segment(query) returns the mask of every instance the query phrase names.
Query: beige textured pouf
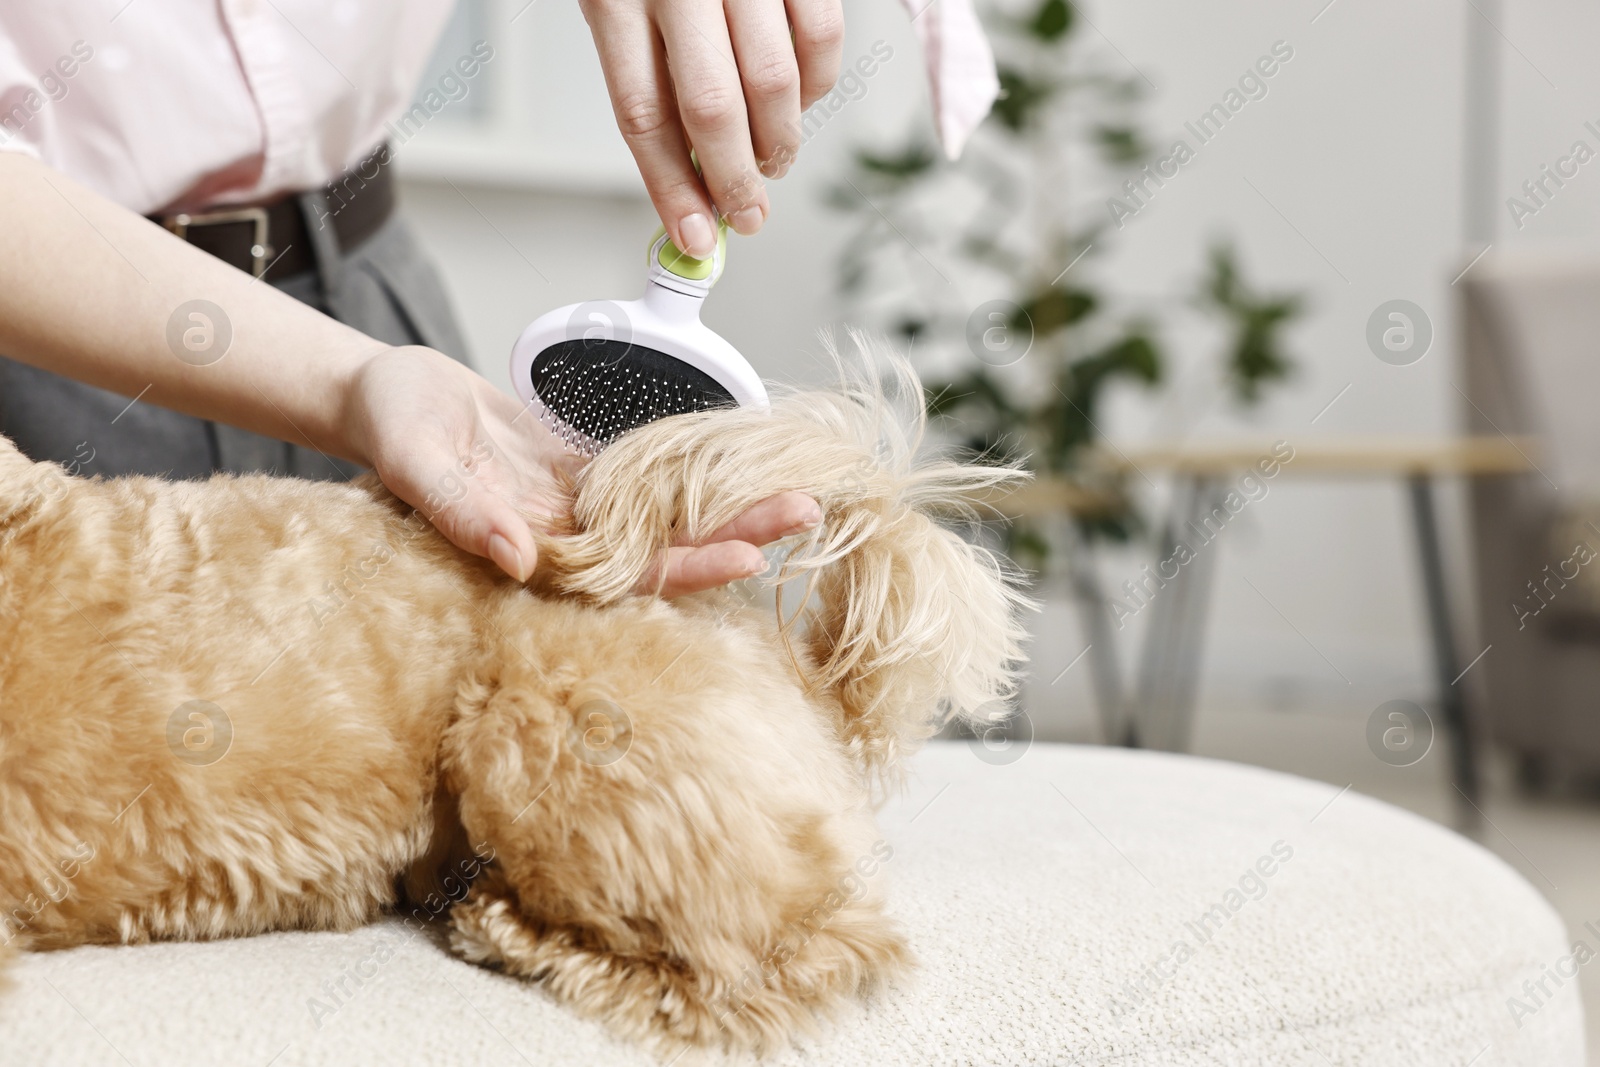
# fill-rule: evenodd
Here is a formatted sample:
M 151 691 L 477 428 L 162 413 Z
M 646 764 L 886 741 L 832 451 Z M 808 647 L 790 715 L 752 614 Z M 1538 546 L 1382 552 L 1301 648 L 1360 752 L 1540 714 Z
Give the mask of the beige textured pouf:
M 1149 753 L 1040 744 L 1003 753 L 938 742 L 915 759 L 910 792 L 884 810 L 881 823 L 894 855 L 880 869 L 923 963 L 915 980 L 847 1013 L 774 1063 L 789 1065 L 1035 1064 L 1398 1067 L 1584 1067 L 1581 1009 L 1562 923 L 1535 890 L 1496 857 L 1440 827 L 1349 791 L 1243 766 Z M 0 1063 L 8 1064 L 473 1064 L 652 1064 L 652 1058 L 552 1002 L 537 989 L 451 958 L 439 944 L 384 922 L 350 935 L 282 934 L 219 943 L 88 949 L 22 957 L 12 989 L 0 998 Z

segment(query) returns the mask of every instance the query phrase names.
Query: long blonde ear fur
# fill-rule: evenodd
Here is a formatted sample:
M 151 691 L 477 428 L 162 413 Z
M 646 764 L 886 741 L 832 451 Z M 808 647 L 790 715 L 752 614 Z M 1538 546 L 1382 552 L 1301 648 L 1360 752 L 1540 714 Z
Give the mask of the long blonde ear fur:
M 963 538 L 939 521 L 971 519 L 978 496 L 1028 477 L 1013 467 L 963 463 L 926 454 L 921 383 L 906 360 L 852 333 L 860 358 L 849 362 L 833 353 L 841 375 L 837 388 L 788 391 L 775 396 L 770 411 L 727 409 L 665 418 L 622 436 L 579 475 L 573 512 L 576 535 L 550 539 L 542 548 L 560 591 L 605 604 L 635 592 L 669 545 L 699 541 L 761 500 L 785 491 L 805 491 L 822 505 L 823 524 L 765 580 L 779 585 L 806 578 L 805 639 L 812 665 L 808 684 L 835 692 L 844 710 L 846 738 L 866 765 L 882 770 L 952 716 L 991 723 L 999 704 L 1013 696 L 1025 635 L 1017 615 L 1028 603 L 995 553 Z

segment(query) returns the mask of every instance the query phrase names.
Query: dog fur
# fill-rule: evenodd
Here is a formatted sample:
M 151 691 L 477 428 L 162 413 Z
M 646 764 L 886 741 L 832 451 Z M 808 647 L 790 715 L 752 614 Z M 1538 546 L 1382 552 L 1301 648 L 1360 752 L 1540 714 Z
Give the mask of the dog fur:
M 451 944 L 464 957 L 542 982 L 553 995 L 654 1047 L 775 1048 L 839 1000 L 866 992 L 911 962 L 905 939 L 886 917 L 872 787 L 949 715 L 982 716 L 1009 697 L 1020 656 L 1019 596 L 994 556 L 938 524 L 974 492 L 1016 479 L 1015 470 L 917 459 L 922 427 L 919 383 L 896 361 L 897 390 L 846 375 L 838 389 L 779 396 L 770 413 L 725 410 L 665 419 L 624 436 L 576 476 L 571 527 L 543 539 L 540 579 L 526 588 L 452 546 L 373 479 L 343 485 L 254 476 L 177 483 L 145 478 L 86 480 L 28 460 L 0 437 L 0 908 L 0 951 L 232 936 L 286 929 L 352 929 L 409 896 L 450 906 Z M 768 582 L 806 584 L 795 621 L 726 590 L 668 602 L 635 594 L 666 546 L 712 531 L 759 500 L 790 489 L 814 495 L 825 521 L 789 552 Z

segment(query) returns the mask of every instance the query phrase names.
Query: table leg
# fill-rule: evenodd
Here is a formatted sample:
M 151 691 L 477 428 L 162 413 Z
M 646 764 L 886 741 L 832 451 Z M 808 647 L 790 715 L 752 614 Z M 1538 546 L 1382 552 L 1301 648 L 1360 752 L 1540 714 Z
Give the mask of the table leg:
M 1460 672 L 1446 585 L 1431 476 L 1417 473 L 1408 479 L 1416 538 L 1422 568 L 1440 710 L 1450 747 L 1452 785 L 1459 792 L 1456 801 L 1458 827 L 1465 833 L 1474 834 L 1481 828 L 1481 783 L 1474 733 L 1464 690 L 1458 683 Z
M 1167 747 L 1166 711 L 1169 705 L 1170 675 L 1176 660 L 1182 610 L 1183 584 L 1181 575 L 1157 591 L 1151 604 L 1139 657 L 1135 703 L 1130 716 L 1138 725 L 1138 734 L 1141 745 L 1161 750 Z M 1178 531 L 1190 520 L 1198 504 L 1198 480 L 1180 474 L 1174 479 L 1172 503 L 1162 527 L 1157 550 L 1157 565 L 1174 551 Z
M 1215 548 L 1201 544 L 1194 559 L 1181 566 L 1177 574 L 1155 593 L 1140 659 L 1136 713 L 1141 744 L 1161 750 L 1185 751 L 1192 731 L 1193 708 L 1206 609 Z M 1181 535 L 1194 548 L 1192 526 L 1206 514 L 1213 490 L 1209 478 L 1182 475 L 1174 487 L 1173 506 L 1162 534 L 1157 563 L 1172 558 Z
M 1214 575 L 1219 565 L 1220 544 L 1199 547 L 1197 557 L 1186 566 L 1187 574 L 1180 576 L 1184 589 L 1177 629 L 1178 653 L 1173 671 L 1170 712 L 1169 750 L 1184 752 L 1189 750 L 1192 737 L 1210 595 Z M 1213 479 L 1201 479 L 1196 482 L 1192 523 L 1203 521 L 1221 497 Z
M 1109 745 L 1136 746 L 1132 721 L 1125 718 L 1121 671 L 1112 630 L 1108 624 L 1109 607 L 1094 563 L 1074 521 L 1068 518 L 1067 569 L 1083 632 L 1089 646 L 1087 656 L 1104 742 Z

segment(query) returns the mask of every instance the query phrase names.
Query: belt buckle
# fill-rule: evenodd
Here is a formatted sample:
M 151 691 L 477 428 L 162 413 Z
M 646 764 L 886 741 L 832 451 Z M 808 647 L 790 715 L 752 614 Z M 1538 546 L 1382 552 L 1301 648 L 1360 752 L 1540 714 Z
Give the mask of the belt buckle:
M 253 240 L 251 250 L 253 276 L 259 278 L 267 267 L 273 250 L 268 242 L 269 234 L 268 214 L 264 208 L 254 206 L 208 212 L 174 214 L 163 219 L 163 226 L 181 239 L 187 240 L 188 231 L 191 227 L 247 222 L 253 224 Z

